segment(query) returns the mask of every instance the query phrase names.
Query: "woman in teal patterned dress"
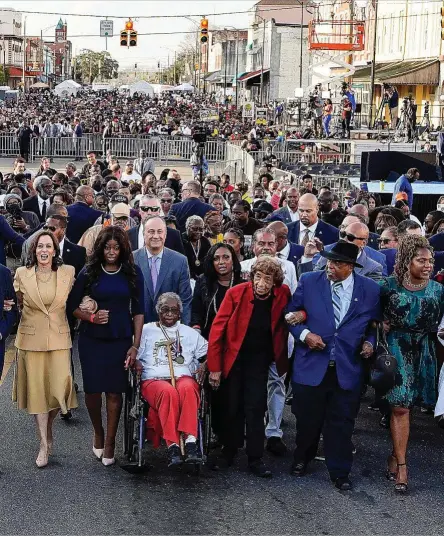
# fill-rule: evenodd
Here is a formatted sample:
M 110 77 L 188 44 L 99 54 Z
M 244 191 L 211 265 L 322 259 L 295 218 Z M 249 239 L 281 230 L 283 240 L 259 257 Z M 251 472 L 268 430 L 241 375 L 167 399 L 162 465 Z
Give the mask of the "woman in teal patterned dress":
M 391 430 L 393 449 L 388 461 L 387 478 L 395 482 L 395 492 L 404 493 L 408 490 L 408 479 L 406 463 L 406 453 L 409 434 L 411 408 L 419 402 L 432 407 L 436 400 L 436 370 L 435 349 L 429 338 L 430 333 L 436 332 L 444 311 L 444 286 L 430 279 L 433 269 L 433 250 L 426 239 L 420 236 L 407 235 L 400 243 L 396 259 L 394 274 L 381 282 L 381 302 L 389 350 L 396 358 L 398 363 L 398 371 L 395 387 L 389 391 L 386 397 L 392 409 L 391 418 Z

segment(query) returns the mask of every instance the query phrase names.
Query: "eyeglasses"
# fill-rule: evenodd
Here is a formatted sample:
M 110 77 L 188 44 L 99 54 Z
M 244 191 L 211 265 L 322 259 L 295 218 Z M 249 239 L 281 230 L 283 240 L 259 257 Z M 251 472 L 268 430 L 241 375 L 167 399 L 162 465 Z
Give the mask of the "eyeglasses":
M 54 232 L 58 229 L 56 227 L 47 225 L 44 225 L 43 228 L 43 230 L 48 230 L 52 232 Z
M 378 238 L 377 240 L 378 242 L 386 245 L 392 241 L 394 242 L 398 242 L 398 240 L 397 239 L 383 238 Z
M 138 208 L 143 212 L 158 212 L 160 211 L 160 207 L 150 206 L 144 206 Z
M 189 230 L 193 232 L 203 232 L 204 230 L 204 228 L 202 227 L 190 227 Z
M 164 315 L 170 314 L 175 315 L 179 315 L 180 313 L 180 309 L 176 307 L 169 307 L 165 306 L 160 308 L 160 313 Z
M 167 198 L 169 199 L 160 199 L 160 203 L 163 204 L 172 203 L 173 199 L 171 198 Z
M 352 242 L 356 240 L 367 240 L 367 238 L 365 237 L 357 237 L 354 235 L 350 233 L 346 233 L 345 231 L 341 231 L 340 234 L 340 238 L 342 239 L 346 238 L 349 242 Z

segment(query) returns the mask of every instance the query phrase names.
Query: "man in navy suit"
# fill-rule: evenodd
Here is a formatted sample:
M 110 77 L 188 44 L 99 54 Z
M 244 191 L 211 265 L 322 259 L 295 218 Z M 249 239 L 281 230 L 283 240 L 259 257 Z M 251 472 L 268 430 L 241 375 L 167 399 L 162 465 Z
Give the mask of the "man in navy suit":
M 277 251 L 276 256 L 281 259 L 289 261 L 293 263 L 297 273 L 297 264 L 303 255 L 304 253 L 304 247 L 297 244 L 294 244 L 288 241 L 288 228 L 282 221 L 274 221 L 267 226 L 267 229 L 270 229 L 275 232 L 277 240 Z
M 299 221 L 298 207 L 300 195 L 298 189 L 294 187 L 290 187 L 286 193 L 286 201 L 287 205 L 274 211 L 271 215 L 266 218 L 266 220 L 271 222 L 276 221 L 283 221 L 286 225 L 294 222 Z
M 17 320 L 17 302 L 12 280 L 11 273 L 6 267 L 0 265 L 0 379 L 1 379 L 4 361 L 5 349 L 6 340 L 10 333 L 14 324 Z
M 89 186 L 83 185 L 77 189 L 75 197 L 75 203 L 67 207 L 68 213 L 68 225 L 66 235 L 70 241 L 77 244 L 85 232 L 90 228 L 94 226 L 97 219 L 104 214 L 100 211 L 92 208 L 94 201 L 94 190 Z
M 300 220 L 292 223 L 288 225 L 288 237 L 289 241 L 300 245 L 305 246 L 307 242 L 315 237 L 320 239 L 324 246 L 338 241 L 339 237 L 339 233 L 338 229 L 318 219 L 318 201 L 315 195 L 308 193 L 300 197 L 298 209 Z
M 10 242 L 17 246 L 22 246 L 25 240 L 25 238 L 14 231 L 14 230 L 8 223 L 4 216 L 0 215 L 0 264 L 6 265 L 6 253 L 5 249 L 6 243 Z
M 66 237 L 67 220 L 65 217 L 58 215 L 54 215 L 47 219 L 43 228 L 51 231 L 59 241 L 60 253 L 64 264 L 69 265 L 74 267 L 76 277 L 85 265 L 86 261 L 86 249 L 83 247 L 69 241 Z
M 383 266 L 369 257 L 366 252 L 366 245 L 368 238 L 368 228 L 365 224 L 358 222 L 350 224 L 344 231 L 344 236 L 340 239 L 354 244 L 358 246 L 360 251 L 357 259 L 361 267 L 355 267 L 355 273 L 372 279 L 378 282 L 383 276 Z M 313 257 L 317 252 L 319 244 L 310 241 L 305 248 L 304 256 L 299 265 L 299 274 L 314 270 L 317 271 L 325 269 L 327 261 L 325 257 L 318 257 L 318 262 L 310 261 L 310 257 Z M 329 245 L 322 249 L 326 251 L 331 251 L 335 245 Z
M 380 286 L 375 282 L 354 272 L 354 267 L 361 266 L 356 262 L 360 249 L 354 244 L 340 241 L 330 252 L 322 251 L 321 255 L 327 259 L 326 271 L 306 273 L 302 276 L 289 308 L 289 312 L 304 311 L 306 318 L 299 324 L 290 326 L 290 330 L 297 342 L 292 376 L 293 388 L 293 412 L 296 417 L 296 446 L 291 472 L 294 476 L 303 476 L 310 461 L 315 457 L 321 432 L 323 432 L 326 463 L 331 479 L 340 490 L 352 489 L 349 477 L 353 458 L 352 435 L 358 410 L 363 379 L 363 358 L 369 358 L 373 353 L 375 340 L 370 328 L 372 321 L 380 318 Z
M 349 210 L 349 215 L 352 215 L 361 217 L 364 223 L 367 225 L 369 224 L 369 212 L 367 207 L 360 203 L 353 205 Z M 378 241 L 379 235 L 376 233 L 369 232 L 369 238 L 367 246 L 375 250 L 378 250 L 379 245 Z
M 203 218 L 207 212 L 214 210 L 214 207 L 201 201 L 199 197 L 201 193 L 201 186 L 199 182 L 192 180 L 194 181 L 189 181 L 182 187 L 182 202 L 172 205 L 169 214 L 176 217 L 178 229 L 181 233 L 185 232 L 185 224 L 188 217 L 197 215 Z
M 179 295 L 182 301 L 183 311 L 181 318 L 182 323 L 189 325 L 191 318 L 191 308 L 192 294 L 187 257 L 164 247 L 166 236 L 166 225 L 163 219 L 158 216 L 150 217 L 145 223 L 144 230 L 145 246 L 134 253 L 134 261 L 141 269 L 144 277 L 145 287 L 145 323 L 157 321 L 158 317 L 155 307 L 159 296 L 167 292 L 173 292 Z
M 139 210 L 141 221 L 141 225 L 128 229 L 127 233 L 130 241 L 132 252 L 143 247 L 144 247 L 143 223 L 150 217 L 161 214 L 161 208 L 160 201 L 157 197 L 150 195 L 145 195 L 140 199 L 139 206 Z M 167 233 L 165 243 L 165 247 L 172 250 L 185 255 L 185 251 L 181 237 L 180 232 L 167 226 Z

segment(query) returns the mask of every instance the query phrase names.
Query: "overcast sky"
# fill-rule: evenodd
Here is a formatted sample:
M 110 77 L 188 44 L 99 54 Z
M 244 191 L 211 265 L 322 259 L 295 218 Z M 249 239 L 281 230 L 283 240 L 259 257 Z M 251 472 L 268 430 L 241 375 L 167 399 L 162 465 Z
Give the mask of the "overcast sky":
M 99 36 L 100 26 L 100 18 L 73 16 L 77 14 L 92 14 L 110 18 L 114 16 L 133 17 L 135 29 L 141 34 L 149 34 L 153 32 L 179 32 L 192 30 L 194 24 L 185 18 L 174 18 L 134 19 L 138 16 L 169 15 L 195 15 L 194 20 L 199 21 L 202 14 L 208 16 L 210 29 L 212 23 L 219 27 L 232 26 L 239 28 L 248 28 L 249 14 L 213 16 L 218 13 L 249 10 L 258 0 L 232 0 L 214 1 L 196 0 L 192 1 L 184 0 L 177 1 L 163 0 L 159 1 L 145 0 L 71 1 L 73 0 L 43 1 L 0 0 L 0 8 L 10 7 L 19 10 L 24 10 L 56 13 L 52 15 L 27 14 L 26 29 L 27 35 L 40 35 L 40 31 L 57 24 L 60 16 L 68 22 L 68 39 L 72 41 L 74 54 L 84 48 L 89 48 L 97 51 L 105 49 L 105 39 Z M 122 67 L 131 66 L 137 61 L 139 69 L 156 66 L 158 58 L 166 62 L 168 53 L 172 59 L 174 50 L 184 38 L 185 34 L 169 35 L 139 35 L 138 46 L 130 49 L 120 47 L 118 34 L 124 27 L 125 19 L 114 19 L 114 37 L 108 40 L 108 50 Z M 54 28 L 49 28 L 44 33 L 48 40 L 54 37 Z

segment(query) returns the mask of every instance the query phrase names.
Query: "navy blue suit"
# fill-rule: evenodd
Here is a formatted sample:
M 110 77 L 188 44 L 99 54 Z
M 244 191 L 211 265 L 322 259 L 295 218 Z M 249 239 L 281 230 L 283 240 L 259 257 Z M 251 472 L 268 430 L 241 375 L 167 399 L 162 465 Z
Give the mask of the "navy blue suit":
M 439 271 L 444 269 L 444 252 L 435 252 L 435 259 L 433 275 L 435 276 Z
M 0 302 L 1 306 L 0 311 L 0 333 L 1 337 L 0 344 L 0 379 L 1 377 L 4 363 L 5 347 L 6 340 L 11 331 L 13 326 L 17 320 L 17 308 L 15 304 L 11 311 L 3 311 L 3 303 L 5 299 L 14 299 L 16 305 L 17 301 L 13 285 L 11 273 L 6 267 L 0 265 Z
M 321 431 L 323 431 L 326 462 L 332 480 L 347 477 L 351 469 L 353 457 L 351 440 L 356 416 L 358 411 L 363 375 L 363 361 L 360 355 L 363 342 L 367 340 L 375 346 L 374 335 L 368 333 L 371 321 L 380 318 L 380 289 L 378 284 L 368 278 L 355 274 L 351 303 L 341 323 L 336 327 L 333 309 L 331 284 L 324 272 L 313 272 L 302 275 L 291 303 L 288 307 L 289 311 L 305 310 L 307 317 L 305 323 L 289 327 L 296 341 L 292 378 L 293 384 L 293 409 L 297 422 L 296 447 L 294 458 L 296 463 L 307 463 L 315 457 Z M 311 350 L 306 343 L 300 341 L 300 336 L 305 329 L 321 337 L 326 346 L 323 350 Z
M 324 246 L 330 244 L 337 242 L 339 239 L 339 230 L 331 225 L 326 223 L 319 219 L 315 233 L 315 237 L 319 238 L 323 242 Z M 287 225 L 288 229 L 288 240 L 296 244 L 299 244 L 300 225 L 300 221 L 296 221 Z
M 2 215 L 0 215 L 0 264 L 6 265 L 6 255 L 5 248 L 6 242 L 11 242 L 17 246 L 20 246 L 24 243 L 25 239 L 23 236 L 15 232 Z
M 96 220 L 104 214 L 100 211 L 95 209 L 82 202 L 77 202 L 67 207 L 68 215 L 68 222 L 66 235 L 69 240 L 74 243 L 77 244 L 84 233 L 95 224 Z
M 289 254 L 286 260 L 287 260 L 293 263 L 295 267 L 297 274 L 297 264 L 299 260 L 300 260 L 304 253 L 304 247 L 297 244 L 291 243 L 289 241 L 290 249 Z
M 86 249 L 83 247 L 78 245 L 71 242 L 65 238 L 65 240 L 63 248 L 62 257 L 64 264 L 73 266 L 75 270 L 75 276 L 76 278 L 85 265 L 86 261 Z
M 201 201 L 197 198 L 192 197 L 187 199 L 186 200 L 176 204 L 173 204 L 168 215 L 172 215 L 176 217 L 178 230 L 182 233 L 185 232 L 185 224 L 188 217 L 196 215 L 204 218 L 205 214 L 210 211 L 215 211 L 214 207 L 208 204 Z
M 429 240 L 430 244 L 434 249 L 436 251 L 444 251 L 444 233 L 438 233 L 430 238 Z
M 290 215 L 288 207 L 281 207 L 268 216 L 267 217 L 265 221 L 270 222 L 278 221 L 282 221 L 286 224 L 289 224 L 293 222 Z
M 165 247 L 172 250 L 185 255 L 185 251 L 181 237 L 180 232 L 167 226 L 167 233 L 165 243 Z M 136 251 L 139 247 L 138 241 L 140 225 L 136 227 L 130 228 L 127 232 L 128 236 L 131 246 L 131 251 Z
M 145 289 L 145 305 L 144 309 L 145 315 L 145 323 L 157 321 L 158 317 L 155 307 L 158 299 L 160 295 L 166 292 L 173 292 L 179 295 L 182 301 L 183 306 L 182 323 L 188 325 L 191 319 L 191 310 L 192 292 L 190 282 L 190 277 L 187 258 L 185 256 L 164 247 L 156 287 L 157 288 L 153 289 L 151 273 L 146 248 L 141 248 L 134 252 L 134 258 L 135 264 L 139 266 L 144 277 Z
M 376 233 L 369 232 L 369 237 L 367 245 L 371 248 L 377 250 L 379 249 L 379 245 L 378 241 L 379 235 Z
M 385 248 L 387 249 L 383 249 L 379 250 L 380 253 L 384 255 L 386 259 L 387 273 L 388 276 L 392 275 L 394 268 L 397 251 L 397 249 L 393 248 Z

